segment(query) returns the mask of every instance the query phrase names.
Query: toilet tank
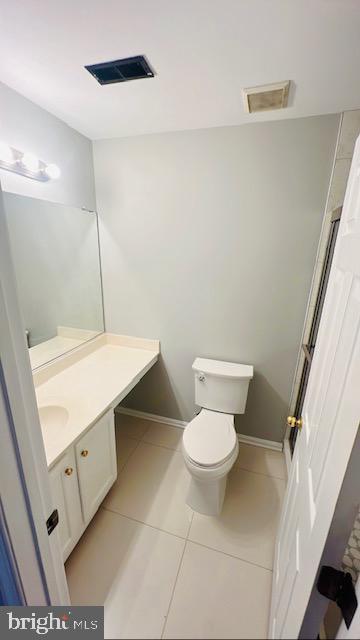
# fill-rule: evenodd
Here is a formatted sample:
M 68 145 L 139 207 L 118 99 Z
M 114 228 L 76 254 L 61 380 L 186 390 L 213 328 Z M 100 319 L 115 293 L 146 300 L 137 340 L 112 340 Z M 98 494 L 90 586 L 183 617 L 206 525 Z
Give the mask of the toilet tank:
M 196 358 L 192 366 L 195 376 L 195 402 L 198 406 L 223 413 L 236 414 L 240 414 L 244 413 L 247 399 L 249 383 L 253 376 L 253 366 L 202 358 Z

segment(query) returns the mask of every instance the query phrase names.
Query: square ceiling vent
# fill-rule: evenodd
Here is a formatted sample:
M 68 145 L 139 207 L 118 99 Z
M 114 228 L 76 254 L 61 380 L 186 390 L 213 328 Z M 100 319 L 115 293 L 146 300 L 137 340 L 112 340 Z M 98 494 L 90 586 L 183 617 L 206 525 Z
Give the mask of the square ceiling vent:
M 144 56 L 135 56 L 133 57 L 107 62 L 84 66 L 95 78 L 101 85 L 109 84 L 128 81 L 138 79 L 154 77 L 154 73 Z
M 290 81 L 276 83 L 248 88 L 243 89 L 244 101 L 245 109 L 248 113 L 252 113 L 285 108 L 288 104 L 288 100 Z

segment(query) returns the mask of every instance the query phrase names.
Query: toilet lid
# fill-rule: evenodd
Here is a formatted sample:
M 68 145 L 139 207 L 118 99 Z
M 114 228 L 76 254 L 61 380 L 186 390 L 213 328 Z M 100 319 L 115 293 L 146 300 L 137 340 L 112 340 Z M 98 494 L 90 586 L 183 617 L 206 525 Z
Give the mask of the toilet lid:
M 230 457 L 236 445 L 236 433 L 234 427 L 234 416 L 227 414 L 211 411 L 204 409 L 187 425 L 184 431 L 183 438 L 183 444 L 186 454 L 197 464 L 201 466 L 214 466 L 220 464 Z

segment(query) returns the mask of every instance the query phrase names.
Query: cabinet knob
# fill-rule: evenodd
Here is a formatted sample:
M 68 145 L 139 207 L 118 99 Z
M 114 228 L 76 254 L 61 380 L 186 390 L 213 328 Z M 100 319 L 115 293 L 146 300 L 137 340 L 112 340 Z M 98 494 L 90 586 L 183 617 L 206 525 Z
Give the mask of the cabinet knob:
M 65 474 L 68 476 L 71 476 L 73 472 L 73 468 L 69 467 L 68 466 L 65 470 Z
M 86 449 L 85 449 L 81 451 L 81 456 L 83 457 L 87 457 L 89 453 L 90 452 Z

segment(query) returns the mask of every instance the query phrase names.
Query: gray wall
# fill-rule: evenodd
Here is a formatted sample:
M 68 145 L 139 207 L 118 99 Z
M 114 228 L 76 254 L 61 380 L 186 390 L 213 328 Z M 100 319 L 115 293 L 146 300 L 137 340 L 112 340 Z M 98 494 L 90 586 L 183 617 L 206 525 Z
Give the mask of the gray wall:
M 98 141 L 94 142 L 94 155 L 97 202 L 100 216 L 106 327 L 110 331 L 161 340 L 162 359 L 129 396 L 126 403 L 133 408 L 179 419 L 191 419 L 194 409 L 194 386 L 191 365 L 195 355 L 254 364 L 255 377 L 250 386 L 246 415 L 237 418 L 237 428 L 241 433 L 280 441 L 282 437 L 316 252 L 331 170 L 339 122 L 338 114 L 241 126 Z
M 45 162 L 57 164 L 61 171 L 61 177 L 57 180 L 51 180 L 45 183 L 32 180 L 0 169 L 0 178 L 2 190 L 75 206 L 84 206 L 91 209 L 95 209 L 95 195 L 91 141 L 67 125 L 62 121 L 0 82 L 0 140 L 22 151 L 29 151 L 34 153 Z
M 78 208 L 53 203 L 16 194 L 4 193 L 4 202 L 17 281 L 20 305 L 25 326 L 30 332 L 30 344 L 33 346 L 56 335 L 58 326 L 72 327 L 100 332 L 104 330 L 102 304 L 97 226 L 95 213 L 85 212 Z

